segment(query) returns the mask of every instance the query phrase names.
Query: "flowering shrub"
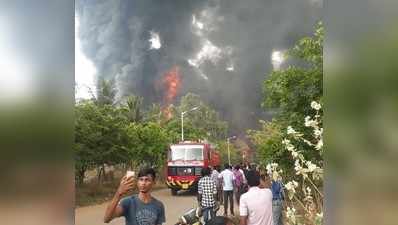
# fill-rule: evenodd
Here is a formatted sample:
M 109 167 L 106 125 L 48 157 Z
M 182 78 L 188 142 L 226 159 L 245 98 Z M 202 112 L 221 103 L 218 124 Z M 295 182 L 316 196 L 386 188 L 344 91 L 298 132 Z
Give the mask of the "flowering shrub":
M 304 142 L 306 147 L 315 149 L 321 159 L 323 154 L 323 136 L 322 119 L 320 114 L 321 106 L 318 102 L 312 101 L 311 106 L 315 113 L 312 117 L 310 116 L 305 117 L 304 126 L 313 130 L 311 139 L 305 138 L 303 133 L 296 131 L 293 127 L 289 126 L 287 128 L 287 137 L 282 141 L 283 147 L 290 153 L 292 161 L 294 159 L 294 171 L 295 176 L 292 180 L 285 183 L 285 187 L 289 201 L 286 211 L 287 222 L 291 225 L 313 224 L 320 225 L 323 221 L 323 193 L 321 187 L 323 183 L 323 160 L 315 162 L 306 159 L 297 146 Z M 278 163 L 272 163 L 267 165 L 267 169 L 268 173 L 272 174 L 272 180 L 281 179 L 280 175 L 283 171 L 278 168 Z

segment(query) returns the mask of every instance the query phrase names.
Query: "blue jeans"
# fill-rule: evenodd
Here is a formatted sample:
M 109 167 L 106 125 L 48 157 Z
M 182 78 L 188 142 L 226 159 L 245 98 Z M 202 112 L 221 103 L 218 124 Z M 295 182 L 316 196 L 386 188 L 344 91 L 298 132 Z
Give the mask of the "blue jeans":
M 215 217 L 215 213 L 213 207 L 206 207 L 208 208 L 203 208 L 202 211 L 202 213 L 205 225 L 210 219 L 211 219 Z
M 273 221 L 273 225 L 283 225 L 282 215 L 283 205 L 283 201 L 281 200 L 272 200 L 272 207 Z

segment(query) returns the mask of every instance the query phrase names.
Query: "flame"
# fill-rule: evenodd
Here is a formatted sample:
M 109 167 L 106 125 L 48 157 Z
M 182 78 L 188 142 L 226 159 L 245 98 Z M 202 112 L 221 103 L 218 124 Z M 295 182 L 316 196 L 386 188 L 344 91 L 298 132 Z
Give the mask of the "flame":
M 179 91 L 181 84 L 181 80 L 179 72 L 179 67 L 175 66 L 174 67 L 164 74 L 163 81 L 163 82 L 165 89 L 166 92 L 164 97 L 164 101 L 166 104 L 167 105 L 171 104 L 174 99 L 177 95 Z
M 162 111 L 168 120 L 172 117 L 172 113 L 170 107 L 170 106 L 179 92 L 181 85 L 181 77 L 179 72 L 179 68 L 178 66 L 174 66 L 168 71 L 163 75 L 163 78 L 162 83 L 164 87 L 165 93 L 163 101 L 165 106 Z

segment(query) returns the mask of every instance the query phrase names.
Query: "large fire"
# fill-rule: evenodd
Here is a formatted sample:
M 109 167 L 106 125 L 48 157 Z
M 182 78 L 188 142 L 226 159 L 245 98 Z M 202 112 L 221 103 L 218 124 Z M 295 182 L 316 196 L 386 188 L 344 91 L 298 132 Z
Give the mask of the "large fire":
M 179 92 L 181 84 L 181 77 L 179 72 L 179 68 L 178 66 L 174 66 L 168 71 L 163 75 L 163 78 L 162 83 L 165 91 L 164 100 L 163 98 L 164 105 L 163 110 L 162 110 L 167 119 L 170 119 L 172 116 L 171 109 L 170 111 L 170 106 Z

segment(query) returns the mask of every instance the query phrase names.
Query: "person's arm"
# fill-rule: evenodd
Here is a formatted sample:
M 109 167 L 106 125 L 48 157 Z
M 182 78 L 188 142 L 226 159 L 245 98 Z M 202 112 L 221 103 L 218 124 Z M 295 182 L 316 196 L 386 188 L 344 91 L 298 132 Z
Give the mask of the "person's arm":
M 201 205 L 202 199 L 202 194 L 198 194 L 197 197 L 198 204 Z
M 132 177 L 126 178 L 128 177 L 123 177 L 117 190 L 113 198 L 107 207 L 105 214 L 103 219 L 104 223 L 108 223 L 115 218 L 123 215 L 123 208 L 118 204 L 123 195 L 133 188 L 135 183 L 134 178 Z
M 160 215 L 158 217 L 156 224 L 159 225 L 163 225 L 161 224 L 165 223 L 166 220 L 165 215 L 165 211 L 163 203 L 161 203 L 160 208 Z
M 248 210 L 248 206 L 245 198 L 245 195 L 242 195 L 240 199 L 239 209 L 240 215 L 240 225 L 247 225 L 248 214 L 249 214 Z
M 197 198 L 199 206 L 201 205 L 202 195 L 202 186 L 201 182 L 199 182 L 198 187 L 198 191 Z

